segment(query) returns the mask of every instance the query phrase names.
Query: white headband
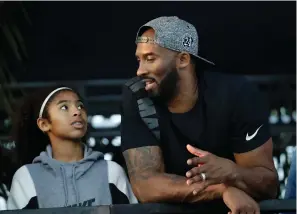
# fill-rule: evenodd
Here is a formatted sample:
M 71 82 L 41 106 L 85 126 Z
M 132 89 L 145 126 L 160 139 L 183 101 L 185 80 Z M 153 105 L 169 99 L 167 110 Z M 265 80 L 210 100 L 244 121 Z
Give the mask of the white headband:
M 65 87 L 61 87 L 59 88 L 58 88 L 51 92 L 46 98 L 42 104 L 39 114 L 39 118 L 42 118 L 42 115 L 45 107 L 48 101 L 51 97 L 52 95 L 61 90 L 68 89 L 68 90 L 72 90 L 71 88 Z

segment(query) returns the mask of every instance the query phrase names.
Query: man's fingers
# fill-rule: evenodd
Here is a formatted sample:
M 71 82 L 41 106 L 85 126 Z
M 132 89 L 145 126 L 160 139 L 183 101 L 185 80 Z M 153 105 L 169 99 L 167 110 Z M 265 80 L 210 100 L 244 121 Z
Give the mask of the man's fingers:
M 256 214 L 260 214 L 260 208 L 258 204 L 257 203 L 256 208 L 254 213 Z
M 209 186 L 207 182 L 203 182 L 201 183 L 197 183 L 195 189 L 193 191 L 193 195 L 196 195 L 200 192 L 204 190 Z
M 190 178 L 199 174 L 200 172 L 201 174 L 199 167 L 195 167 L 193 168 L 186 173 L 186 177 Z
M 249 207 L 249 209 L 247 211 L 248 214 L 256 214 L 258 210 L 257 207 L 251 207 L 253 206 Z
M 236 214 L 260 214 L 260 210 L 259 207 L 258 207 L 254 205 L 246 205 L 244 206 L 233 207 L 235 208 L 231 209 L 231 212 L 228 212 L 232 214 L 238 213 Z
M 206 163 L 209 159 L 209 155 L 206 155 L 202 157 L 194 157 L 192 158 L 187 160 L 187 164 L 189 165 L 193 165 L 197 166 L 197 165 Z
M 207 165 L 202 165 L 198 167 L 195 167 L 190 170 L 186 173 L 186 177 L 191 178 L 197 175 L 199 175 L 204 172 L 206 172 L 207 168 Z
M 192 178 L 187 180 L 187 184 L 190 185 L 194 183 L 203 181 L 202 177 L 200 176 L 202 175 L 197 175 L 193 177 Z
M 255 214 L 254 210 L 255 211 L 256 210 L 252 209 L 253 210 L 248 209 L 246 212 L 246 214 Z
M 203 156 L 207 154 L 207 152 L 192 146 L 188 144 L 187 147 L 186 147 L 189 152 L 194 155 L 199 156 Z
M 230 213 L 235 214 L 241 214 L 241 212 L 237 209 L 235 209 L 230 211 L 232 212 Z
M 242 213 L 245 214 L 260 214 L 260 213 L 259 209 L 255 206 L 251 205 L 246 205 L 246 206 L 240 209 L 240 214 Z

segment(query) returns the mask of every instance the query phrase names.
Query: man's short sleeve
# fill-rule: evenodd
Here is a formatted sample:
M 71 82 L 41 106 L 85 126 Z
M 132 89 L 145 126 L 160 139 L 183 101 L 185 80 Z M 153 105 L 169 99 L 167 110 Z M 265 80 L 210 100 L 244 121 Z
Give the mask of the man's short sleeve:
M 257 87 L 249 82 L 245 79 L 240 79 L 239 82 L 241 85 L 239 92 L 234 100 L 234 112 L 232 112 L 231 130 L 232 146 L 234 153 L 242 153 L 250 151 L 257 148 L 263 144 L 268 141 L 271 136 L 270 133 L 270 129 L 268 121 L 269 114 L 269 110 L 267 100 L 261 94 Z
M 124 85 L 122 91 L 121 120 L 121 147 L 123 152 L 128 149 L 146 146 L 156 146 L 160 144 L 157 139 L 152 132 L 147 126 L 142 119 L 139 112 L 137 96 L 132 91 L 128 86 Z

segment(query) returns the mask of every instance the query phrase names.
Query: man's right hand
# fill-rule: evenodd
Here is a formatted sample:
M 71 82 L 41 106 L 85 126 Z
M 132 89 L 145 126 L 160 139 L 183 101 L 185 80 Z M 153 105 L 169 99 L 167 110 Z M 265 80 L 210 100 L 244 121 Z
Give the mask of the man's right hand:
M 228 214 L 260 214 L 260 209 L 258 203 L 244 192 L 234 187 L 229 187 L 224 191 L 223 195 L 223 199 L 227 207 L 231 210 Z

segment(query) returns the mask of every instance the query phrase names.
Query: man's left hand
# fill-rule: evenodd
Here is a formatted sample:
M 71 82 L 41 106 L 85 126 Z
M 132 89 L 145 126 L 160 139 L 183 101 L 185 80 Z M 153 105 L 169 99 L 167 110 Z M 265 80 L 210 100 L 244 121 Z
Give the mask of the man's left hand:
M 188 178 L 187 183 L 189 185 L 193 183 L 198 182 L 204 181 L 206 186 L 215 184 L 228 183 L 233 182 L 236 178 L 237 173 L 235 173 L 236 164 L 233 161 L 223 158 L 217 156 L 208 152 L 201 150 L 190 145 L 187 145 L 187 150 L 192 154 L 197 157 L 192 158 L 187 161 L 187 164 L 194 166 L 193 168 L 186 173 L 186 177 Z

